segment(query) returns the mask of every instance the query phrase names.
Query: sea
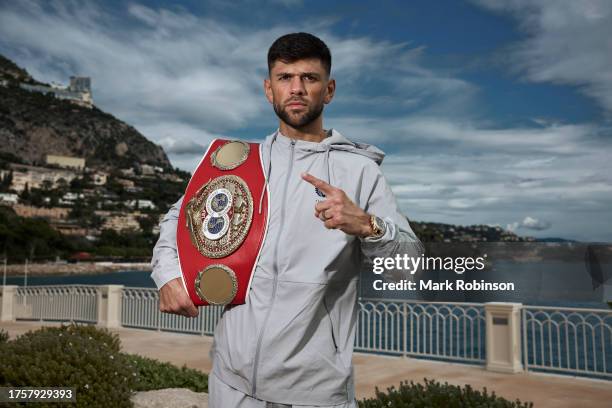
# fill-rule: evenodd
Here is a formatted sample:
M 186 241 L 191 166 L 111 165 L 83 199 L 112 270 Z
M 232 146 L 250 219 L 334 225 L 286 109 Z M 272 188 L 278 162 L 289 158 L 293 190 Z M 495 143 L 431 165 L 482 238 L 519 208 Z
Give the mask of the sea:
M 489 261 L 485 270 L 467 272 L 460 275 L 451 270 L 433 270 L 423 272 L 419 279 L 432 279 L 439 282 L 456 279 L 513 282 L 517 289 L 513 291 L 497 292 L 475 291 L 471 292 L 445 291 L 377 291 L 373 289 L 373 282 L 381 277 L 373 272 L 371 264 L 365 264 L 360 273 L 359 295 L 362 299 L 417 300 L 424 302 L 473 302 L 480 303 L 497 301 L 518 302 L 528 305 L 610 310 L 612 299 L 612 250 L 610 246 L 561 247 L 553 245 L 538 247 L 530 245 L 526 247 L 514 246 L 501 248 L 493 246 L 475 248 L 471 246 L 465 254 L 472 256 L 487 254 Z M 533 338 L 530 331 L 527 337 L 530 363 L 542 362 L 542 358 L 577 369 L 592 368 L 605 361 L 608 374 L 612 368 L 612 333 L 602 336 L 595 330 L 595 337 L 589 337 L 578 328 L 578 339 L 584 338 L 580 344 L 544 332 Z M 149 271 L 121 271 L 112 273 L 71 275 L 27 276 L 27 286 L 52 285 L 70 285 L 74 284 L 91 285 L 117 284 L 129 287 L 156 288 Z M 557 348 L 567 346 L 581 355 L 577 361 L 583 361 L 582 366 L 566 361 L 569 357 L 557 357 Z M 25 282 L 23 275 L 6 277 L 6 284 L 23 286 Z M 549 342 L 554 346 L 545 356 L 536 357 L 533 353 Z M 429 334 L 434 339 L 438 338 L 437 327 Z M 485 348 L 485 343 L 473 345 L 481 350 Z M 589 377 L 602 378 L 595 374 L 584 374 Z M 444 248 L 443 253 L 448 253 L 448 248 Z M 458 338 L 463 337 L 463 333 L 458 333 Z
M 406 263 L 396 262 L 381 274 L 376 274 L 372 263 L 364 263 L 358 273 L 360 277 L 358 296 L 362 298 L 374 298 L 398 300 L 418 300 L 426 302 L 516 302 L 528 305 L 597 308 L 608 309 L 612 298 L 612 244 L 580 243 L 544 243 L 525 242 L 521 243 L 446 243 L 427 244 L 422 261 L 435 259 L 444 260 L 453 259 L 456 266 L 450 269 L 440 263 L 432 262 L 433 268 L 424 268 L 412 277 Z M 26 281 L 23 275 L 6 277 L 6 283 L 13 285 L 67 285 L 74 284 L 93 285 L 116 284 L 132 287 L 156 287 L 148 271 L 121 271 L 110 273 L 37 276 L 28 276 Z M 514 290 L 496 291 L 460 290 L 375 290 L 374 281 L 384 279 L 388 275 L 401 276 L 415 281 L 454 282 L 460 279 L 467 282 L 513 283 Z M 483 260 L 484 268 L 458 271 L 458 260 L 469 258 Z
M 114 284 L 123 285 L 127 287 L 156 287 L 154 282 L 150 276 L 151 271 L 119 271 L 118 272 L 91 274 L 50 275 L 48 276 L 33 276 L 29 275 L 26 282 L 24 275 L 12 276 L 7 276 L 6 281 L 7 285 L 30 286 L 53 285 L 71 285 L 75 284 L 90 285 L 101 285 Z

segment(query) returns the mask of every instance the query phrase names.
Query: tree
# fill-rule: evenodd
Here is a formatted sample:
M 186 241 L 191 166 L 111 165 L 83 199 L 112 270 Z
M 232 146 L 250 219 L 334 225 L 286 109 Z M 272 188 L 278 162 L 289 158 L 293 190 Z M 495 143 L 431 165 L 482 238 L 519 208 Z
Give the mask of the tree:
M 26 181 L 24 188 L 19 197 L 20 197 L 21 200 L 25 201 L 29 201 L 30 197 L 29 185 Z
M 56 183 L 57 184 L 57 188 L 63 192 L 67 190 L 69 186 L 69 184 L 65 178 L 62 177 L 58 179 Z
M 42 183 L 42 190 L 44 191 L 48 191 L 52 189 L 53 187 L 53 183 L 52 181 L 48 179 L 44 179 Z
M 12 184 L 13 176 L 13 172 L 12 168 L 9 172 L 4 174 L 0 183 L 0 191 L 5 192 L 9 191 Z

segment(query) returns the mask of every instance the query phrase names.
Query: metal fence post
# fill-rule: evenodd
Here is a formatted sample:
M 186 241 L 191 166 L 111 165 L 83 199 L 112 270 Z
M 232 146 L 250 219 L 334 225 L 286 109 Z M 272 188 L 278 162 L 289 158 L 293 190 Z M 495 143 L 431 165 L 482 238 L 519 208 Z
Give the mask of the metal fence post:
M 520 313 L 521 317 L 522 337 L 522 346 L 521 344 L 523 368 L 526 372 L 529 371 L 528 351 L 527 332 L 527 326 L 526 309 L 522 307 Z
M 161 331 L 161 324 L 162 314 L 159 307 L 159 293 L 157 293 L 157 301 L 158 299 L 157 306 L 157 311 L 156 309 L 157 317 L 157 331 Z
M 402 310 L 403 322 L 403 353 L 402 355 L 405 359 L 407 356 L 407 344 L 408 344 L 407 340 L 409 333 L 408 335 L 407 322 L 408 318 L 407 309 L 407 303 L 403 302 Z
M 74 324 L 74 287 L 70 287 L 69 289 L 70 309 L 70 322 Z

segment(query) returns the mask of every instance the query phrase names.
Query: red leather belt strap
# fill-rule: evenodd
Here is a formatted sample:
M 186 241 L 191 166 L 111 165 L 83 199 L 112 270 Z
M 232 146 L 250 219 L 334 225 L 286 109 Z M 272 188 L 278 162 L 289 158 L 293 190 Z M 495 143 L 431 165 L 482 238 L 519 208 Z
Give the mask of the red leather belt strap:
M 215 304 L 244 304 L 249 290 L 250 283 L 265 236 L 268 218 L 268 193 L 265 189 L 265 176 L 260 155 L 259 144 L 215 139 L 210 145 L 188 184 L 180 211 L 177 232 L 177 246 L 183 281 L 190 297 L 196 306 Z M 259 208 L 262 192 L 263 200 Z

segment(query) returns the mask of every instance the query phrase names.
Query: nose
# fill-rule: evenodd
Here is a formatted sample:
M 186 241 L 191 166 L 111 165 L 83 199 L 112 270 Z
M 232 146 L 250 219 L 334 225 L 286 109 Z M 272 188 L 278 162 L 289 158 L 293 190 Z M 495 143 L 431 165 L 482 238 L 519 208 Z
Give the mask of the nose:
M 299 76 L 294 76 L 291 81 L 291 95 L 303 95 L 305 94 L 305 90 L 304 85 L 301 77 Z

